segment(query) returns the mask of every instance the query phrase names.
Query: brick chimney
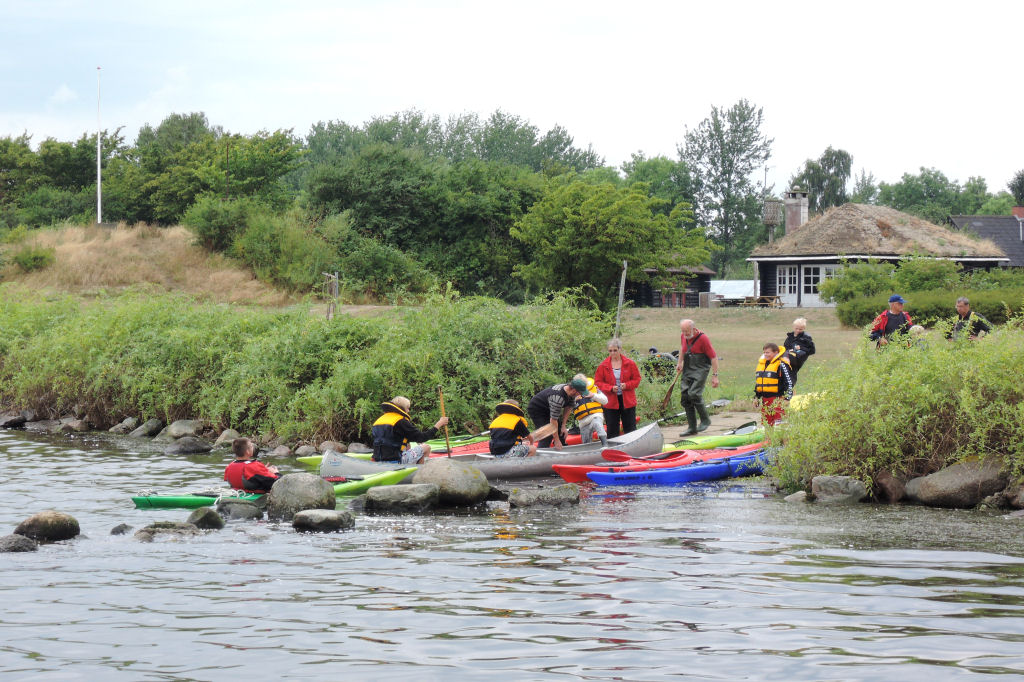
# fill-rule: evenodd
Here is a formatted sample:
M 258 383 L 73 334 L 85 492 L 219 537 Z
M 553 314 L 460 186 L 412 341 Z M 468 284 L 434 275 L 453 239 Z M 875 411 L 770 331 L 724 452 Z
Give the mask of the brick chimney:
M 808 218 L 808 192 L 798 187 L 794 187 L 785 193 L 785 232 L 787 235 L 807 222 Z
M 1024 219 L 1024 206 L 1014 206 L 1012 209 L 1012 214 L 1019 219 Z

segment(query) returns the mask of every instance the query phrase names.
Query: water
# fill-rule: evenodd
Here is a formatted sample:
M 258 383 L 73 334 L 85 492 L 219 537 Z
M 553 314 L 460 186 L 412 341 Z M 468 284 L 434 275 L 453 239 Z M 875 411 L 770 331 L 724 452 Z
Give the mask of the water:
M 146 443 L 94 436 L 74 439 L 0 430 L 0 458 L 4 471 L 0 535 L 36 511 L 53 508 L 72 514 L 82 525 L 83 537 L 23 554 L 0 554 L 0 597 L 5 605 L 0 630 L 0 672 L 5 680 L 338 679 L 478 679 L 491 674 L 508 679 L 797 679 L 801 680 L 954 679 L 977 673 L 1024 674 L 1024 540 L 1018 519 L 998 514 L 864 505 L 848 510 L 784 504 L 760 482 L 681 488 L 616 490 L 592 494 L 575 509 L 419 517 L 358 517 L 356 529 L 339 534 L 299 535 L 286 524 L 242 522 L 195 539 L 146 543 L 108 533 L 119 522 L 138 528 L 157 520 L 185 520 L 188 510 L 133 510 L 129 497 L 143 487 L 166 492 L 207 486 L 221 479 L 223 457 L 166 458 Z

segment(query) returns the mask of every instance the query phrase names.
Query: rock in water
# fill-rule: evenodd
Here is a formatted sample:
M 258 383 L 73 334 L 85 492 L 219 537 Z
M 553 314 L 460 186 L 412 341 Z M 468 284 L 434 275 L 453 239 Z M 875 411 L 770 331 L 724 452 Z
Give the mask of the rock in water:
M 442 457 L 431 459 L 419 467 L 413 478 L 413 484 L 433 483 L 439 487 L 439 503 L 443 506 L 472 506 L 485 501 L 490 491 L 490 485 L 487 478 L 477 467 L 448 458 Z
M 291 520 L 297 512 L 309 509 L 335 509 L 336 501 L 333 486 L 318 476 L 307 473 L 293 473 L 284 476 L 275 482 L 267 498 L 267 516 L 272 519 Z
M 41 542 L 52 542 L 74 538 L 80 533 L 80 527 L 78 521 L 73 517 L 67 514 L 53 510 L 48 510 L 35 514 L 18 525 L 14 533 Z

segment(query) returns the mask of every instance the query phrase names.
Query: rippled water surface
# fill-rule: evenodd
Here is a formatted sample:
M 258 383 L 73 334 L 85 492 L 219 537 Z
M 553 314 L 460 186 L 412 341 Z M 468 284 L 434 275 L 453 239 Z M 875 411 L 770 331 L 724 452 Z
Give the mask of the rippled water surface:
M 358 516 L 356 529 L 339 534 L 300 535 L 287 524 L 240 522 L 196 539 L 147 543 L 109 533 L 120 522 L 138 529 L 156 520 L 186 520 L 188 510 L 135 510 L 128 498 L 142 488 L 171 492 L 216 484 L 226 463 L 224 457 L 165 458 L 149 443 L 93 437 L 72 439 L 0 430 L 0 460 L 4 473 L 0 536 L 33 513 L 50 507 L 76 516 L 83 536 L 24 554 L 1 554 L 3 614 L 0 636 L 0 672 L 4 679 L 74 680 L 261 679 L 478 679 L 490 673 L 508 679 L 795 679 L 799 680 L 954 679 L 976 673 L 1024 674 L 1024 521 L 999 514 L 863 505 L 851 510 L 784 504 L 760 481 L 694 487 L 600 490 L 569 511 L 514 511 L 498 508 L 472 516 L 388 517 Z

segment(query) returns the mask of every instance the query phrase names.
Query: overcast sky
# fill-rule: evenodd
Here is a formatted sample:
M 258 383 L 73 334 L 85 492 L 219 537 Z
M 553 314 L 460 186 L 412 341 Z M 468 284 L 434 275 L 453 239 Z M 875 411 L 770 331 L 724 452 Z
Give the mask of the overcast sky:
M 559 123 L 581 148 L 591 144 L 609 165 L 619 165 L 636 151 L 675 158 L 687 127 L 694 128 L 717 106 L 727 108 L 743 97 L 764 110 L 764 133 L 774 139 L 767 177 L 778 193 L 807 158 L 816 158 L 830 145 L 852 153 L 854 172 L 866 170 L 887 183 L 929 166 L 962 183 L 972 176 L 984 177 L 991 192 L 1003 190 L 1014 173 L 1024 167 L 1024 3 L 984 0 L 969 2 L 685 2 L 561 1 L 474 2 L 194 0 L 158 1 L 0 0 L 0 137 L 31 133 L 34 145 L 48 137 L 69 141 L 96 129 L 97 65 L 102 67 L 102 127 L 121 127 L 130 142 L 144 123 L 155 125 L 171 113 L 205 112 L 211 124 L 242 135 L 287 128 L 304 137 L 317 121 L 340 120 L 352 124 L 411 108 L 443 117 L 473 111 L 484 117 L 498 108 L 526 119 L 544 131 Z

